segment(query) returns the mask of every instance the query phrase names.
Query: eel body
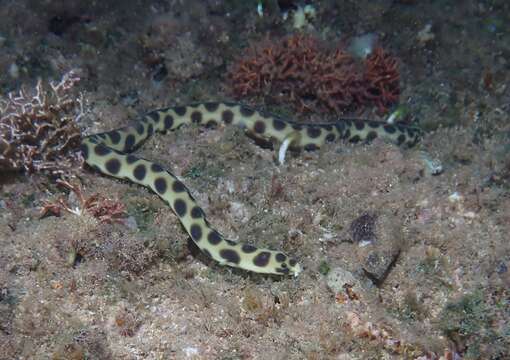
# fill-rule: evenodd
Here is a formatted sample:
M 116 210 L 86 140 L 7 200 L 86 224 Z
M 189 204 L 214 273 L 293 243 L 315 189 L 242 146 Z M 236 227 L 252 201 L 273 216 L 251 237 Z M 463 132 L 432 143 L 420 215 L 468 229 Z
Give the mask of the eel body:
M 103 133 L 90 135 L 82 140 L 81 150 L 86 163 L 101 173 L 121 179 L 125 179 L 149 188 L 158 195 L 171 207 L 194 242 L 202 252 L 219 263 L 255 272 L 282 275 L 298 275 L 302 269 L 296 260 L 280 251 L 259 248 L 249 244 L 233 242 L 227 239 L 214 229 L 207 220 L 204 212 L 181 181 L 174 175 L 157 164 L 129 154 L 156 132 L 163 133 L 174 130 L 185 124 L 193 123 L 211 126 L 223 124 L 241 126 L 251 136 L 258 140 L 274 144 L 287 144 L 290 149 L 314 150 L 329 142 L 343 139 L 350 142 L 369 141 L 381 136 L 399 145 L 413 146 L 418 140 L 420 135 L 419 129 L 407 126 L 367 120 L 341 119 L 335 123 L 321 124 L 305 124 L 288 121 L 253 109 L 244 105 L 220 102 L 209 102 L 185 106 L 180 106 L 154 110 L 146 114 L 137 124 Z

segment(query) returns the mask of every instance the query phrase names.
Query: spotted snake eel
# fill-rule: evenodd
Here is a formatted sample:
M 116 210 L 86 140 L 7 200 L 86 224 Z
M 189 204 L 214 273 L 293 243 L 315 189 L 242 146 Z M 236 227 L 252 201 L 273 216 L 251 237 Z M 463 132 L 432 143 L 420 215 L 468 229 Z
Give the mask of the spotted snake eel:
M 209 102 L 185 106 L 179 106 L 154 110 L 146 114 L 137 124 L 83 138 L 81 146 L 81 151 L 86 163 L 101 173 L 121 179 L 125 179 L 149 188 L 158 195 L 171 207 L 194 242 L 203 253 L 221 264 L 259 273 L 283 275 L 287 274 L 298 276 L 302 267 L 292 258 L 282 252 L 259 248 L 249 244 L 238 243 L 227 239 L 214 229 L 207 220 L 204 212 L 181 181 L 174 175 L 157 164 L 129 154 L 156 132 L 163 133 L 174 130 L 185 124 L 193 123 L 206 125 L 233 124 L 242 127 L 248 135 L 260 141 L 279 144 L 297 150 L 316 150 L 326 143 L 341 139 L 352 142 L 368 141 L 380 136 L 397 144 L 412 146 L 418 141 L 420 134 L 419 129 L 408 126 L 368 120 L 342 119 L 330 124 L 304 124 L 287 121 L 240 104 L 220 102 Z

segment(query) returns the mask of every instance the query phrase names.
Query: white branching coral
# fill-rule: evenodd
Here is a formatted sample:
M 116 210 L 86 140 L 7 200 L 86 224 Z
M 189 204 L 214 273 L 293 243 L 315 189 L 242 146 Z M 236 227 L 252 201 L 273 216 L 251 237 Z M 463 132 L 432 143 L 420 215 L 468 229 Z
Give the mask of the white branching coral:
M 11 93 L 5 98 L 0 98 L 0 171 L 24 171 L 28 173 L 38 172 L 61 173 L 72 167 L 80 157 L 77 151 L 80 142 L 81 134 L 77 122 L 83 114 L 83 102 L 81 98 L 75 95 L 74 89 L 75 85 L 80 79 L 75 71 L 70 71 L 63 76 L 60 82 L 49 82 L 49 86 L 44 86 L 42 80 L 38 80 L 37 85 L 30 92 L 23 89 L 16 93 Z

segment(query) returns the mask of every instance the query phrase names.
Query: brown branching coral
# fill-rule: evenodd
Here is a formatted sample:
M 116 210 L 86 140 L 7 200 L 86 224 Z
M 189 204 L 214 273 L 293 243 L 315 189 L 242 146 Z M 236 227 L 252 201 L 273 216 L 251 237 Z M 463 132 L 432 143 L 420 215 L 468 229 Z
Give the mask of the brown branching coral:
M 83 113 L 81 100 L 73 95 L 73 86 L 80 80 L 75 72 L 71 71 L 63 76 L 60 82 L 56 83 L 50 82 L 48 91 L 40 79 L 32 93 L 22 89 L 17 93 L 10 93 L 6 99 L 0 98 L 0 171 L 25 171 L 29 173 L 45 171 L 49 173 L 56 174 L 64 172 L 78 162 L 79 156 L 75 151 L 80 143 L 81 132 L 77 125 L 77 121 Z
M 398 102 L 400 91 L 399 82 L 400 78 L 398 70 L 398 64 L 396 59 L 390 55 L 384 52 L 383 48 L 377 48 L 368 56 L 365 62 L 365 73 L 364 77 L 366 82 L 367 90 L 365 94 L 366 98 L 376 105 L 380 111 L 383 111 L 393 104 Z
M 80 185 L 74 185 L 67 181 L 59 179 L 57 179 L 56 183 L 71 191 L 77 199 L 78 206 L 74 208 L 62 197 L 61 197 L 54 201 L 44 201 L 40 211 L 40 218 L 51 214 L 56 216 L 60 216 L 63 210 L 77 215 L 81 215 L 85 212 L 87 212 L 102 223 L 123 223 L 126 216 L 126 210 L 124 205 L 118 201 L 106 198 L 98 194 L 94 194 L 90 196 L 85 196 Z
M 228 82 L 235 97 L 269 97 L 278 103 L 290 103 L 300 112 L 309 112 L 342 114 L 347 111 L 353 111 L 368 106 L 376 106 L 383 113 L 388 107 L 398 101 L 399 91 L 399 73 L 396 59 L 379 49 L 375 51 L 361 63 L 357 63 L 353 57 L 343 49 L 339 48 L 334 50 L 329 49 L 319 40 L 311 36 L 295 35 L 276 41 L 264 40 L 252 47 L 245 56 L 238 59 L 229 70 Z

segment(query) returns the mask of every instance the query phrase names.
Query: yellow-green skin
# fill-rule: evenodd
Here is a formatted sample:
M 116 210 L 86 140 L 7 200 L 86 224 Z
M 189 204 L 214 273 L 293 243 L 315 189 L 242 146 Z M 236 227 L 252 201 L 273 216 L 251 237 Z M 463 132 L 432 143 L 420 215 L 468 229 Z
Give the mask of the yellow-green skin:
M 327 142 L 343 139 L 352 142 L 371 140 L 377 137 L 388 139 L 400 145 L 405 144 L 412 147 L 418 140 L 420 133 L 418 129 L 401 125 L 392 125 L 381 122 L 343 119 L 331 124 L 300 124 L 280 119 L 238 104 L 211 102 L 199 104 L 154 110 L 145 115 L 138 124 L 104 133 L 91 135 L 82 140 L 81 150 L 86 163 L 102 173 L 121 179 L 126 179 L 149 188 L 161 197 L 173 210 L 192 239 L 202 252 L 223 265 L 227 265 L 255 272 L 281 275 L 288 274 L 297 276 L 301 270 L 300 265 L 293 259 L 279 251 L 257 248 L 249 244 L 237 243 L 226 239 L 209 224 L 203 211 L 183 183 L 172 174 L 159 165 L 126 153 L 133 151 L 155 132 L 164 132 L 177 129 L 184 124 L 194 123 L 207 125 L 234 124 L 242 127 L 252 137 L 270 143 L 280 144 L 285 141 L 290 142 L 290 149 L 316 150 Z

